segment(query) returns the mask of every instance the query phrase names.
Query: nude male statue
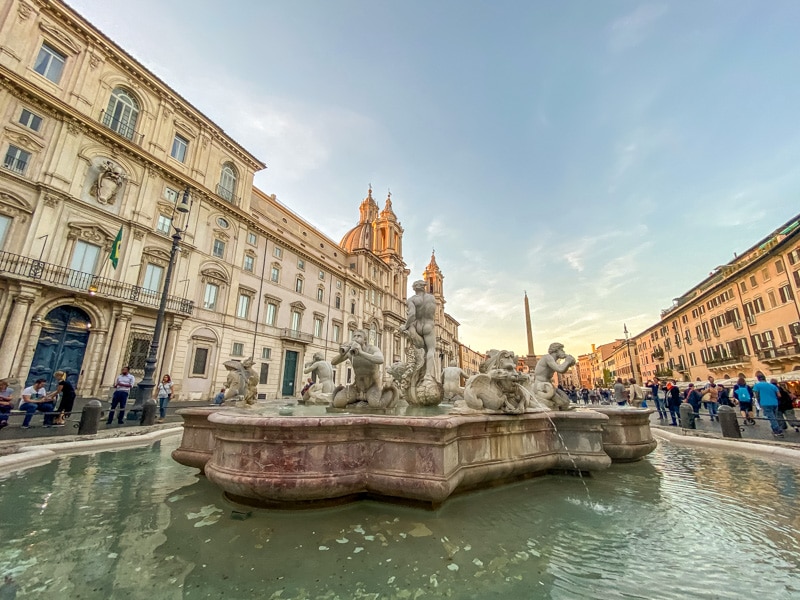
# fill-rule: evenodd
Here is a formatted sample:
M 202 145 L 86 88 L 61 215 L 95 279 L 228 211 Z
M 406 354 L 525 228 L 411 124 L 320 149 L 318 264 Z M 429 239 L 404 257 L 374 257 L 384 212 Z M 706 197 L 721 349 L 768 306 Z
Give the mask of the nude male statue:
M 380 349 L 367 343 L 367 334 L 363 329 L 354 330 L 352 342 L 340 346 L 339 354 L 332 359 L 331 364 L 337 365 L 346 360 L 350 360 L 354 371 L 355 381 L 353 385 L 336 388 L 332 402 L 333 406 L 337 408 L 344 408 L 350 404 L 365 400 L 371 407 L 380 408 L 382 401 L 382 383 L 380 366 L 384 363 L 384 358 Z
M 418 280 L 411 285 L 416 295 L 409 297 L 407 302 L 408 314 L 406 323 L 398 330 L 407 334 L 415 347 L 423 349 L 425 353 L 425 376 L 435 379 L 435 348 L 436 342 L 434 320 L 436 308 L 435 296 L 426 292 L 426 281 Z
M 548 354 L 541 357 L 538 361 L 534 370 L 533 391 L 534 399 L 539 401 L 543 405 L 555 410 L 571 410 L 570 400 L 566 394 L 551 383 L 554 373 L 564 373 L 577 363 L 573 356 L 565 354 L 563 343 L 552 343 L 548 349 Z
M 313 356 L 312 362 L 306 363 L 303 373 L 306 374 L 310 373 L 316 375 L 316 385 L 321 386 L 320 392 L 327 393 L 333 392 L 334 386 L 332 364 L 324 360 L 324 355 L 320 352 L 316 352 Z

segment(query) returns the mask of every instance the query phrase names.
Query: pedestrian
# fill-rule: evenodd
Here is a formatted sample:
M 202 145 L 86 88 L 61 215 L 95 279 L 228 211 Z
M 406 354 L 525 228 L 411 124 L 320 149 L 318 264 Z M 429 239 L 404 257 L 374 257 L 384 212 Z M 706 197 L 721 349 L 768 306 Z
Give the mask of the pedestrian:
M 626 391 L 622 379 L 618 377 L 614 386 L 614 400 L 618 406 L 627 406 Z
M 159 403 L 160 418 L 156 421 L 159 423 L 163 423 L 165 418 L 168 404 L 171 399 L 173 391 L 173 384 L 169 374 L 165 374 L 158 386 L 158 391 L 157 395 Z
M 74 386 L 68 381 L 66 372 L 59 370 L 53 374 L 57 381 L 57 389 L 46 396 L 54 401 L 60 394 L 60 402 L 57 411 L 59 414 L 54 424 L 56 427 L 64 426 L 65 421 L 70 418 L 76 396 Z
M 121 369 L 121 374 L 117 376 L 114 385 L 114 391 L 112 397 L 111 405 L 106 423 L 106 425 L 111 425 L 114 419 L 115 409 L 118 408 L 119 412 L 117 421 L 119 426 L 124 424 L 124 413 L 129 394 L 135 383 L 135 377 L 129 373 L 129 367 L 126 366 Z
M 301 397 L 305 397 L 306 393 L 313 384 L 312 378 L 308 378 L 307 381 L 301 390 Z
M 723 405 L 733 407 L 735 406 L 735 401 L 730 395 L 726 387 L 722 384 L 717 383 L 718 397 L 718 403 L 721 407 Z
M 753 391 L 757 398 L 760 404 L 765 417 L 769 420 L 772 430 L 774 436 L 780 438 L 784 437 L 783 431 L 777 420 L 778 400 L 779 391 L 777 386 L 767 382 L 764 374 L 759 372 L 757 376 L 757 382 L 753 387 Z
M 31 429 L 30 423 L 33 416 L 37 411 L 45 413 L 43 426 L 46 428 L 52 427 L 54 405 L 46 400 L 47 393 L 45 389 L 46 379 L 37 379 L 33 385 L 27 387 L 23 390 L 19 408 L 26 413 L 21 429 Z
M 0 430 L 8 425 L 8 421 L 10 414 L 13 409 L 13 389 L 9 387 L 7 380 L 0 380 Z
M 678 426 L 679 410 L 681 403 L 681 396 L 680 391 L 673 379 L 667 382 L 666 389 L 666 400 L 672 422 L 671 426 Z
M 582 387 L 580 393 L 581 397 L 585 406 L 589 404 L 589 391 L 586 387 Z
M 719 421 L 717 414 L 718 400 L 718 395 L 719 391 L 712 375 L 708 375 L 708 383 L 703 392 L 703 402 L 709 414 L 710 419 L 713 423 L 715 419 Z
M 695 418 L 695 419 L 700 420 L 699 412 L 702 402 L 702 394 L 698 391 L 693 383 L 689 383 L 684 399 L 685 402 L 692 406 Z
M 225 389 L 226 388 L 222 388 L 218 394 L 214 397 L 213 404 L 216 405 L 221 405 L 224 403 Z
M 660 386 L 657 378 L 652 380 L 648 380 L 647 385 L 651 393 L 652 398 L 659 415 L 660 420 L 667 420 L 667 413 L 664 400 L 660 397 Z
M 636 380 L 632 377 L 629 381 L 629 389 L 628 391 L 630 404 L 636 408 L 640 408 L 644 401 L 644 395 L 641 388 L 636 384 Z
M 745 425 L 755 425 L 755 421 L 753 418 L 753 392 L 751 387 L 747 385 L 744 377 L 739 377 L 733 388 L 733 397 L 738 403 Z

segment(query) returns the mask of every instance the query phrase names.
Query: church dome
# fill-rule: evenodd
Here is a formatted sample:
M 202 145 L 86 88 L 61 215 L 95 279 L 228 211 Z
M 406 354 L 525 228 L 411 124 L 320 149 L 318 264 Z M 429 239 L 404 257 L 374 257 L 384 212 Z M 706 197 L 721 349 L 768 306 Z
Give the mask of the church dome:
M 367 196 L 362 202 L 359 208 L 360 214 L 360 219 L 358 224 L 344 235 L 339 245 L 349 252 L 364 249 L 372 251 L 373 247 L 373 229 L 374 223 L 378 216 L 378 206 L 372 196 L 372 189 L 370 185 Z

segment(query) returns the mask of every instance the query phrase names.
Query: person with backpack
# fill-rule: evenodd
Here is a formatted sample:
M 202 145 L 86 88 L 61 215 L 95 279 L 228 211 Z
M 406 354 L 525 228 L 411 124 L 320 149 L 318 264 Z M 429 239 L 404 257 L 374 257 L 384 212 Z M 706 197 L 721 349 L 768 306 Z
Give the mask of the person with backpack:
M 752 388 L 746 384 L 744 377 L 739 377 L 736 384 L 733 389 L 733 396 L 738 402 L 742 416 L 745 425 L 755 425 L 755 421 L 753 417 L 753 395 Z

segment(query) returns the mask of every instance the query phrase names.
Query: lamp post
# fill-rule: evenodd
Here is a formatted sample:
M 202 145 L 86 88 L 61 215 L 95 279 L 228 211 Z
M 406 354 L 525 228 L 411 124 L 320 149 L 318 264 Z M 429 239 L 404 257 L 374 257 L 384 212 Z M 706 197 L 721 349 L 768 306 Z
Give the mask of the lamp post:
M 626 324 L 624 324 L 624 333 L 626 341 L 626 348 L 628 352 L 629 356 L 630 365 L 631 371 L 631 378 L 635 380 L 636 376 L 631 350 L 630 352 L 630 346 L 629 333 Z
M 174 207 L 171 220 L 171 226 L 174 231 L 170 257 L 164 281 L 153 336 L 145 363 L 143 379 L 138 383 L 139 393 L 131 412 L 142 410 L 144 402 L 151 399 L 152 391 L 156 384 L 153 379 L 156 367 L 159 343 L 165 317 L 166 307 L 172 275 L 178 252 L 182 234 L 188 229 L 188 217 L 182 229 L 174 225 L 175 213 L 188 214 L 191 208 L 190 195 L 189 188 L 186 188 L 181 199 Z

